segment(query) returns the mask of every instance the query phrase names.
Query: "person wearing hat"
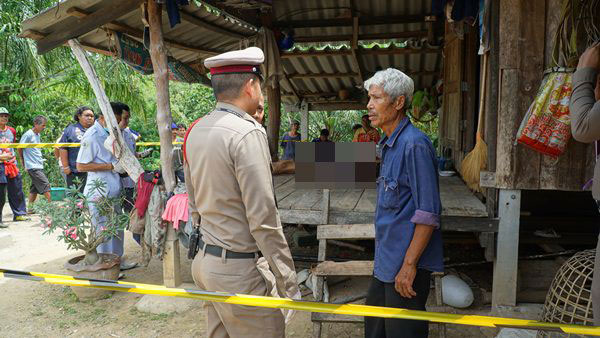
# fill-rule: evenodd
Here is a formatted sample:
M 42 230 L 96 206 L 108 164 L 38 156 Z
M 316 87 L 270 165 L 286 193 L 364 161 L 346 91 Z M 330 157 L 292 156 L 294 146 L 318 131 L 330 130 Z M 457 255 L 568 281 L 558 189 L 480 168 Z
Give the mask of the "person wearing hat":
M 205 60 L 205 67 L 210 68 L 212 86 L 217 102 L 216 108 L 189 127 L 183 147 L 186 183 L 192 215 L 196 221 L 201 217 L 199 250 L 192 264 L 192 275 L 197 286 L 205 290 L 265 296 L 277 296 L 300 299 L 293 260 L 283 231 L 276 205 L 270 167 L 271 161 L 266 132 L 253 116 L 262 98 L 260 67 L 265 57 L 261 49 L 253 47 L 244 50 L 225 53 Z M 207 337 L 285 337 L 285 324 L 293 314 L 277 309 L 206 302 Z
M 0 211 L 3 210 L 7 192 L 10 207 L 13 213 L 13 221 L 25 221 L 29 219 L 26 216 L 26 209 L 25 198 L 22 186 L 22 178 L 17 167 L 16 153 L 14 149 L 10 148 L 0 149 Z M 10 112 L 4 107 L 0 107 L 0 143 L 16 143 L 16 130 L 8 125 Z M 6 228 L 7 226 L 3 224 L 1 214 L 0 216 L 0 228 Z

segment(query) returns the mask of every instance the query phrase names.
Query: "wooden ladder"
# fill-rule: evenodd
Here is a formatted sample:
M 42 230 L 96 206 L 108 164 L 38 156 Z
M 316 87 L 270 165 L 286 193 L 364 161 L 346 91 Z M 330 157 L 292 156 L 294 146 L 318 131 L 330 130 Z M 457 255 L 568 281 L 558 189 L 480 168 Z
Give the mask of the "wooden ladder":
M 323 294 L 325 278 L 329 276 L 372 276 L 374 263 L 371 261 L 356 261 L 340 262 L 326 261 L 327 240 L 350 240 L 371 239 L 375 239 L 375 231 L 374 224 L 361 224 L 331 225 L 319 225 L 317 229 L 317 238 L 319 242 L 318 255 L 319 264 L 314 268 L 314 273 L 317 277 L 316 293 L 317 293 L 316 301 L 324 301 Z M 313 312 L 311 318 L 313 325 L 313 338 L 321 338 L 322 323 L 326 322 L 349 323 L 363 323 L 365 318 L 357 316 L 329 314 Z M 441 281 L 442 273 L 434 273 L 435 283 L 435 296 L 437 306 L 442 306 Z M 445 337 L 445 324 L 438 324 L 440 337 Z

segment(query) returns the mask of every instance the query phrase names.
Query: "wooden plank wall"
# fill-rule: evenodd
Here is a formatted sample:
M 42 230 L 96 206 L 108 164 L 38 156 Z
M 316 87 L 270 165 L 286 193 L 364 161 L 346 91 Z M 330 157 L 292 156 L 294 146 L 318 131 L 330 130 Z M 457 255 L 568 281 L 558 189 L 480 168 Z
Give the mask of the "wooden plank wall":
M 558 24 L 561 0 L 501 0 L 500 4 L 499 99 L 497 137 L 496 184 L 498 188 L 509 189 L 532 189 L 581 190 L 581 186 L 592 176 L 593 160 L 592 151 L 590 147 L 571 140 L 567 152 L 557 160 L 540 154 L 521 145 L 515 145 L 517 132 L 527 110 L 534 98 L 541 82 L 544 70 L 550 63 L 550 53 L 552 46 L 552 40 Z

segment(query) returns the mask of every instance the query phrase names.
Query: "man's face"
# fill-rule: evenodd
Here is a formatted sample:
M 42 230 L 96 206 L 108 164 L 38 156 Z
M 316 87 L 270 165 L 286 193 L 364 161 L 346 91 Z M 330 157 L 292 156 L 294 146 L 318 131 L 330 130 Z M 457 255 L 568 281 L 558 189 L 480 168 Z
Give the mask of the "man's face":
M 130 118 L 130 112 L 125 110 L 124 109 L 122 113 L 120 116 L 118 115 L 115 116 L 119 125 L 120 129 L 124 129 L 128 127 L 129 122 Z
M 367 107 L 369 120 L 373 126 L 383 128 L 388 125 L 392 125 L 398 117 L 399 111 L 404 107 L 405 97 L 401 96 L 393 102 L 389 95 L 385 93 L 382 87 L 378 85 L 371 85 L 368 92 L 369 100 Z
M 8 123 L 9 119 L 9 114 L 2 113 L 1 115 L 0 113 L 0 124 L 5 125 Z
M 45 130 L 47 123 L 45 120 L 43 123 L 34 125 L 34 132 L 38 134 Z
M 186 132 L 186 128 L 182 127 L 180 127 L 176 132 L 177 136 L 181 137 L 185 137 Z
M 80 115 L 79 120 L 80 124 L 85 128 L 87 128 L 91 127 L 94 123 L 94 113 L 90 110 L 86 110 Z
M 290 127 L 291 131 L 293 132 L 297 132 L 298 128 L 298 125 L 294 123 L 292 123 Z
M 255 112 L 252 116 L 259 124 L 262 124 L 264 119 L 264 95 L 263 97 L 261 92 L 261 97 L 259 101 L 259 104 Z

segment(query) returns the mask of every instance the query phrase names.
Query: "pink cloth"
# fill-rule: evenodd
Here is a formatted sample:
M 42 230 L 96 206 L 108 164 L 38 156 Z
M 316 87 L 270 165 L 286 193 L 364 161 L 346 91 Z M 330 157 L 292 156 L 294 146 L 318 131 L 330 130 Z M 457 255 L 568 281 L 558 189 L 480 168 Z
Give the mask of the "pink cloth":
M 185 194 L 179 194 L 175 195 L 168 200 L 166 205 L 165 210 L 162 215 L 163 220 L 173 223 L 174 229 L 178 230 L 180 221 L 188 222 L 188 193 Z

